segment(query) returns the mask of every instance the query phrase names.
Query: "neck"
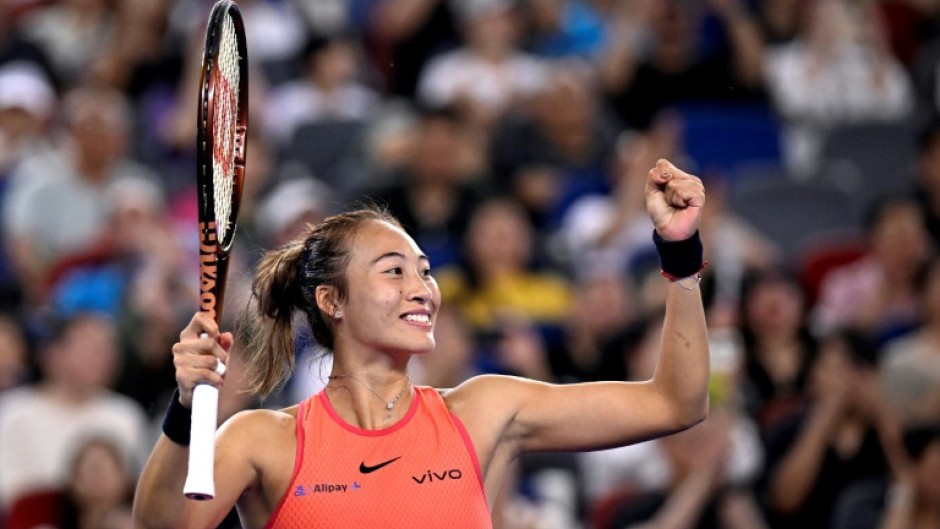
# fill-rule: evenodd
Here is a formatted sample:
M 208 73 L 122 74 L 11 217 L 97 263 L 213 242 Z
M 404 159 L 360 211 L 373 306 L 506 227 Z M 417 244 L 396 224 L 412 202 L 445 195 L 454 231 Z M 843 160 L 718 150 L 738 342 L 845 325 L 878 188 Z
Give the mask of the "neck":
M 99 183 L 103 182 L 107 179 L 110 167 L 108 164 L 90 160 L 84 157 L 79 156 L 76 161 L 79 172 L 89 181 L 95 183 Z
M 406 363 L 396 366 L 382 366 L 382 368 L 362 366 L 352 366 L 342 362 L 334 363 L 333 369 L 327 380 L 326 391 L 334 408 L 341 417 L 351 424 L 370 430 L 385 428 L 392 425 L 404 415 L 412 400 L 411 383 Z
M 92 399 L 100 393 L 101 389 L 97 387 L 91 387 L 71 385 L 66 383 L 50 382 L 43 387 L 44 392 L 55 401 L 73 405 L 81 405 Z

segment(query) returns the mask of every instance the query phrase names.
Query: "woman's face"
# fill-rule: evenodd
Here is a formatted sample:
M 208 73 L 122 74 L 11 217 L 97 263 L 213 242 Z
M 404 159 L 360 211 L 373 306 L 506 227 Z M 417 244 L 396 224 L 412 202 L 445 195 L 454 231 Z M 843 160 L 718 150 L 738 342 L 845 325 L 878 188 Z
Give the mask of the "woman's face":
M 797 285 L 791 283 L 784 280 L 766 280 L 755 286 L 748 298 L 746 304 L 747 316 L 755 333 L 776 335 L 785 334 L 793 335 L 797 333 L 802 323 L 803 311 L 803 297 Z
M 70 484 L 70 490 L 75 500 L 86 508 L 103 505 L 118 505 L 126 499 L 128 484 L 128 479 L 122 463 L 116 454 L 108 448 L 98 443 L 91 443 L 79 455 L 76 460 Z
M 350 260 L 346 272 L 347 294 L 338 307 L 343 314 L 335 328 L 337 347 L 364 348 L 385 352 L 409 354 L 430 352 L 435 346 L 433 330 L 442 297 L 435 279 L 430 274 L 430 264 L 413 239 L 402 230 L 385 222 L 369 222 L 360 227 L 351 242 Z
M 470 256 L 474 264 L 484 275 L 487 270 L 504 271 L 508 270 L 515 271 L 524 270 L 529 259 L 529 248 L 531 244 L 531 229 L 523 213 L 506 203 L 497 201 L 480 206 L 471 220 L 466 237 Z

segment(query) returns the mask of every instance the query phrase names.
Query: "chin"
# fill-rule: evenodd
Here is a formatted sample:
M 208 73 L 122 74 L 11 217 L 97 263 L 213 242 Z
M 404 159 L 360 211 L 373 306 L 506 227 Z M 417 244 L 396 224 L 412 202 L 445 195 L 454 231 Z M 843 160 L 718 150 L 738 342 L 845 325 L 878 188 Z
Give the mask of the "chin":
M 381 344 L 376 344 L 377 348 L 391 354 L 421 355 L 427 354 L 435 349 L 435 341 L 432 339 L 421 341 L 414 340 L 406 341 L 404 340 L 395 342 L 387 341 Z
M 412 354 L 417 354 L 422 355 L 431 353 L 435 349 L 436 345 L 434 341 L 429 344 L 425 344 L 412 350 Z

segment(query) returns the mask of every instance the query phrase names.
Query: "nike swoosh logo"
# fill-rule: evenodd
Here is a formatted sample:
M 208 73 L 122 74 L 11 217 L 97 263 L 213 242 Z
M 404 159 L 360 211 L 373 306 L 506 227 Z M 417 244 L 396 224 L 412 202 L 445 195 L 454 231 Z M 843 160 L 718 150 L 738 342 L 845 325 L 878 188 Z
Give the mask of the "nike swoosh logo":
M 367 474 L 373 472 L 382 468 L 398 460 L 402 456 L 399 456 L 384 462 L 378 464 L 373 466 L 368 466 L 362 461 L 360 465 L 359 470 L 362 474 Z

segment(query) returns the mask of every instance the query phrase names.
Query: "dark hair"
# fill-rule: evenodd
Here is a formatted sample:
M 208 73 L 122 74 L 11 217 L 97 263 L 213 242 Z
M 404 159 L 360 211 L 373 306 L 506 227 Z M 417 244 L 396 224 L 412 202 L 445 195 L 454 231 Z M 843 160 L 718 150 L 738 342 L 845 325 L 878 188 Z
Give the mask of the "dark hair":
M 123 476 L 125 484 L 121 500 L 129 505 L 133 497 L 133 486 L 128 456 L 124 452 L 116 440 L 109 437 L 96 435 L 82 439 L 71 456 L 68 482 L 65 486 L 63 495 L 60 500 L 59 509 L 61 519 L 58 526 L 63 529 L 78 529 L 82 527 L 81 520 L 87 516 L 90 506 L 81 503 L 81 499 L 76 494 L 74 483 L 79 466 L 92 449 L 100 447 L 117 464 Z
M 932 423 L 921 425 L 913 426 L 905 430 L 903 434 L 903 440 L 905 448 L 910 457 L 915 460 L 919 460 L 923 453 L 929 445 L 935 442 L 940 442 L 940 423 Z
M 462 116 L 457 106 L 452 104 L 435 104 L 419 102 L 415 105 L 414 109 L 417 117 L 422 121 L 441 120 L 458 126 L 462 121 Z
M 38 339 L 38 344 L 41 348 L 45 348 L 63 341 L 73 329 L 83 323 L 90 321 L 101 321 L 113 323 L 113 318 L 108 314 L 101 312 L 89 310 L 64 313 L 56 313 L 48 315 L 44 321 L 40 324 Z
M 331 216 L 315 226 L 311 225 L 296 239 L 266 254 L 258 265 L 252 285 L 252 303 L 250 307 L 249 329 L 246 367 L 249 391 L 265 397 L 284 383 L 294 371 L 294 330 L 293 321 L 295 308 L 304 314 L 318 344 L 325 349 L 333 351 L 334 339 L 330 319 L 324 316 L 316 301 L 316 288 L 322 285 L 330 285 L 336 288 L 337 302 L 346 296 L 345 272 L 350 258 L 350 242 L 362 225 L 368 222 L 386 222 L 400 228 L 402 224 L 386 210 L 374 204 L 364 208 Z

